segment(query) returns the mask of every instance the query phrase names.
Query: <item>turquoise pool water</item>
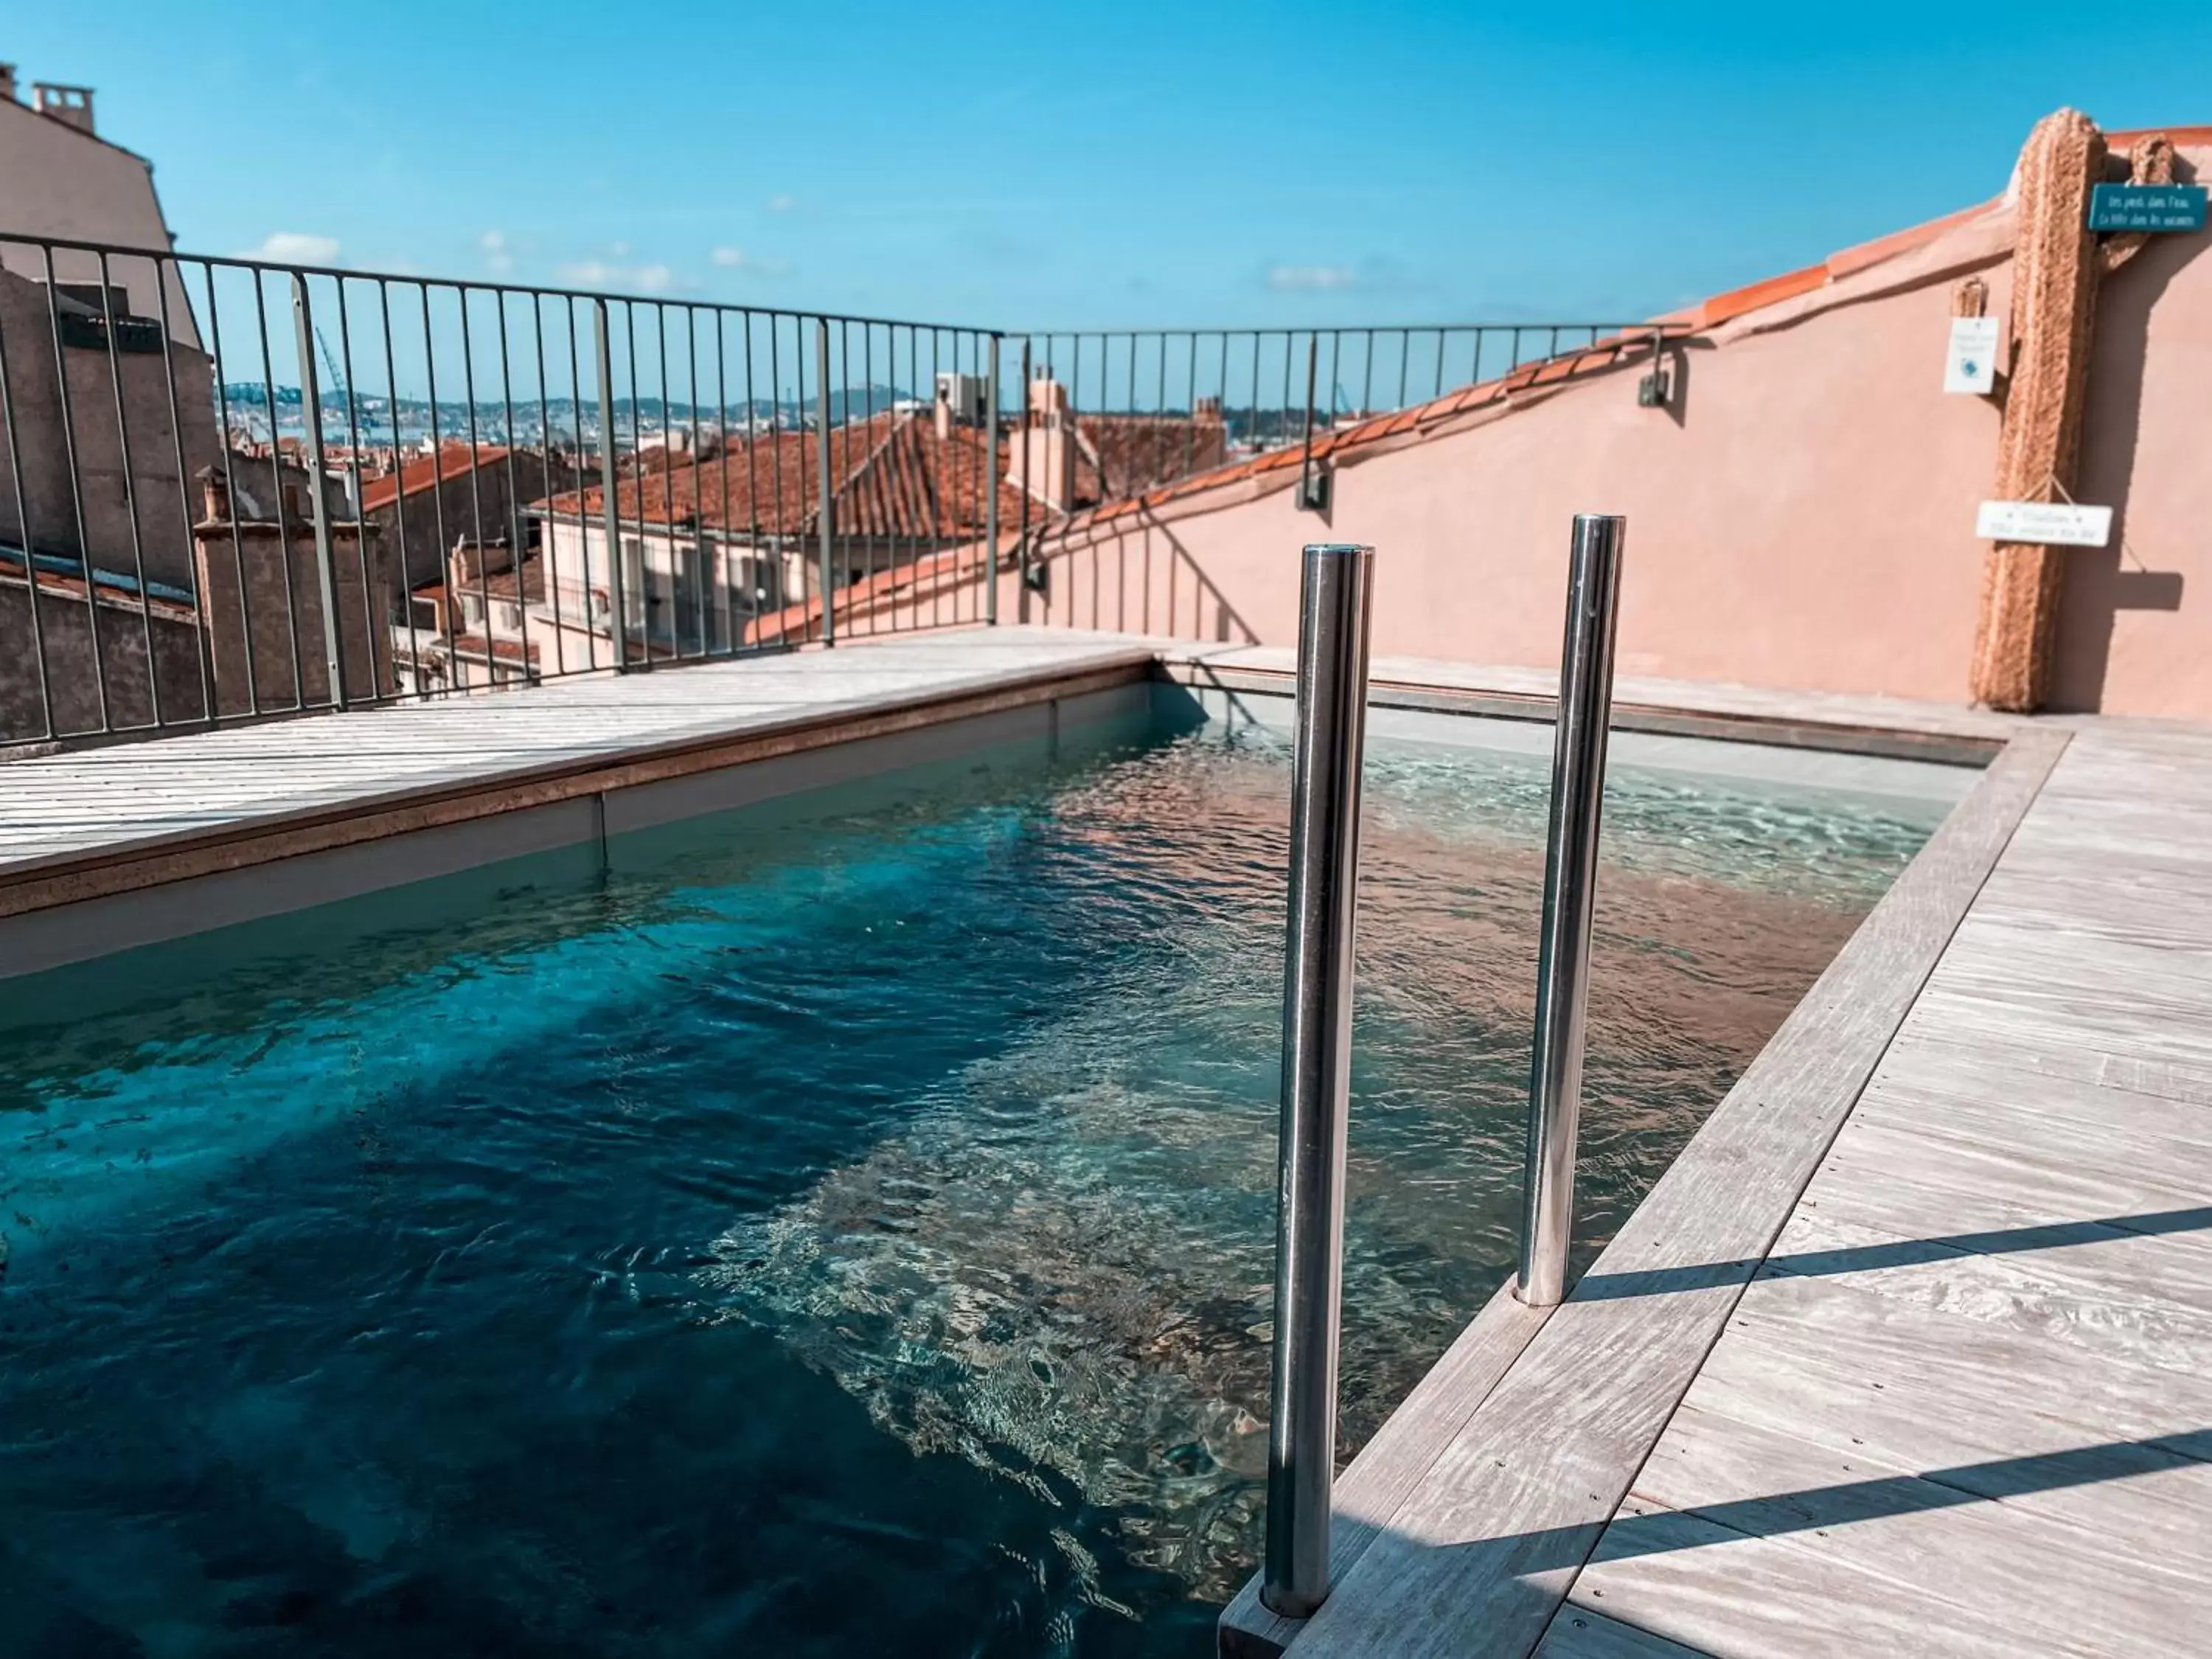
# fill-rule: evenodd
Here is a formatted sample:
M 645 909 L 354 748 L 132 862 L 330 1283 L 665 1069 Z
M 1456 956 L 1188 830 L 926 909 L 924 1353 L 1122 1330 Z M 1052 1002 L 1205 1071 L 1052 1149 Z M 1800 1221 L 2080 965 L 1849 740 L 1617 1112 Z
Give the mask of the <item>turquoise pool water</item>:
M 1018 753 L 696 823 L 595 853 L 561 855 L 0 988 L 0 1655 L 1196 1655 L 1255 1551 L 1264 1434 L 1287 759 L 1279 738 L 1145 732 L 1055 759 Z M 1347 1450 L 1359 1443 L 1504 1275 L 1512 1251 L 1546 780 L 1537 758 L 1380 740 L 1370 760 L 1344 1367 Z M 1599 926 L 1580 1232 L 1586 1255 L 1614 1228 L 1941 816 L 1942 805 L 1798 792 L 1618 768 Z

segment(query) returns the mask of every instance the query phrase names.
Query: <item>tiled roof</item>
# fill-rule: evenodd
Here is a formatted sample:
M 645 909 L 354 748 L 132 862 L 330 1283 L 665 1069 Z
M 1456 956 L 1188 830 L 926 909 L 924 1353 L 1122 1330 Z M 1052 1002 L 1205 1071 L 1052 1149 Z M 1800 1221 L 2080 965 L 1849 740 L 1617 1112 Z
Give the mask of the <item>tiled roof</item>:
M 927 540 L 972 537 L 983 531 L 989 465 L 983 432 L 958 426 L 939 439 L 929 412 L 885 412 L 830 428 L 828 443 L 839 534 Z M 685 524 L 734 532 L 797 538 L 811 532 L 819 509 L 819 434 L 794 431 L 734 441 L 721 454 L 682 459 L 643 477 L 617 480 L 617 514 L 624 521 Z M 604 512 L 604 491 L 594 485 L 534 503 L 540 511 L 594 520 Z M 1001 516 L 1019 513 L 1020 496 L 1001 474 Z
M 403 496 L 412 496 L 435 485 L 467 477 L 474 465 L 488 465 L 503 459 L 509 452 L 504 446 L 478 445 L 472 453 L 469 444 L 443 445 L 436 456 L 428 456 L 406 463 L 395 472 L 364 483 L 362 491 L 362 508 L 366 513 L 391 506 Z
M 1074 493 L 1078 504 L 1088 505 L 1142 494 L 1189 474 L 1218 467 L 1227 459 L 1227 427 L 1220 418 L 1194 420 L 1182 416 L 1078 413 L 1075 422 L 1078 440 Z M 1009 442 L 1020 441 L 1018 430 Z

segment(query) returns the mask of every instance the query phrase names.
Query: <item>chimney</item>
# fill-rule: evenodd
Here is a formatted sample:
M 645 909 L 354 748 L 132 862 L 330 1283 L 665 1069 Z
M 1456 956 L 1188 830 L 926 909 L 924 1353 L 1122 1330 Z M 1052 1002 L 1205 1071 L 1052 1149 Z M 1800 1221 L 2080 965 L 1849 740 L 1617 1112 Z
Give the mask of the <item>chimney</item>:
M 1034 415 L 1065 414 L 1069 407 L 1066 386 L 1041 372 L 1030 383 L 1028 396 L 1030 410 Z
M 1053 511 L 1065 513 L 1073 509 L 1075 492 L 1076 434 L 1073 416 L 1068 412 L 1066 387 L 1055 380 L 1042 377 L 1031 381 L 1028 390 L 1030 411 L 1025 429 L 1009 434 L 1008 481 L 1017 489 L 1024 489 Z
M 0 63 L 0 94 L 9 101 L 17 101 L 16 65 L 7 63 Z
M 933 405 L 933 418 L 935 434 L 940 441 L 949 441 L 952 422 L 951 390 L 946 376 L 940 374 L 938 379 Z
M 33 83 L 34 106 L 38 112 L 93 136 L 95 132 L 93 109 L 93 88 L 49 83 Z
M 1194 422 L 1221 424 L 1224 419 L 1222 398 L 1218 396 L 1201 396 L 1194 399 L 1192 418 Z

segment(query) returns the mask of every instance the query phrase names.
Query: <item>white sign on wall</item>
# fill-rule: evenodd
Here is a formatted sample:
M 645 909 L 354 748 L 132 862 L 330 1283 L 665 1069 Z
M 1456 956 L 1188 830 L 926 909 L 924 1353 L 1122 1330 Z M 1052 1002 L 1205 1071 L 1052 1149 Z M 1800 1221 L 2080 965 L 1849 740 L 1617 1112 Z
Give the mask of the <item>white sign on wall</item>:
M 2000 343 L 2000 320 L 1995 317 L 1960 317 L 1952 319 L 1943 384 L 1944 392 L 1985 395 L 1994 392 Z
M 2103 547 L 2109 544 L 2113 513 L 2112 507 L 2056 503 L 1985 501 L 1979 505 L 1975 531 L 1978 538 L 2008 543 Z

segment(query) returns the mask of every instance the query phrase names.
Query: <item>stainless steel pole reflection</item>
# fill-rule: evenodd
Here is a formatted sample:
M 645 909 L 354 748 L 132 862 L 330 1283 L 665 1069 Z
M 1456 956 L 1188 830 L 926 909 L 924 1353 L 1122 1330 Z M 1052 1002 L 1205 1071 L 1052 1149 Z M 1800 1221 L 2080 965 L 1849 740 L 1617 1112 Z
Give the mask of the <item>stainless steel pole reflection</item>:
M 1328 1595 L 1337 1401 L 1337 1370 L 1359 814 L 1367 675 L 1372 548 L 1314 544 L 1304 548 L 1293 782 L 1280 1128 L 1277 1265 L 1263 1602 L 1279 1615 L 1304 1618 Z
M 1572 1224 L 1589 952 L 1595 902 L 1621 558 L 1626 524 L 1623 517 L 1583 514 L 1574 521 L 1554 763 L 1530 1087 L 1524 1209 L 1516 1295 L 1529 1306 L 1552 1306 L 1563 1299 Z

